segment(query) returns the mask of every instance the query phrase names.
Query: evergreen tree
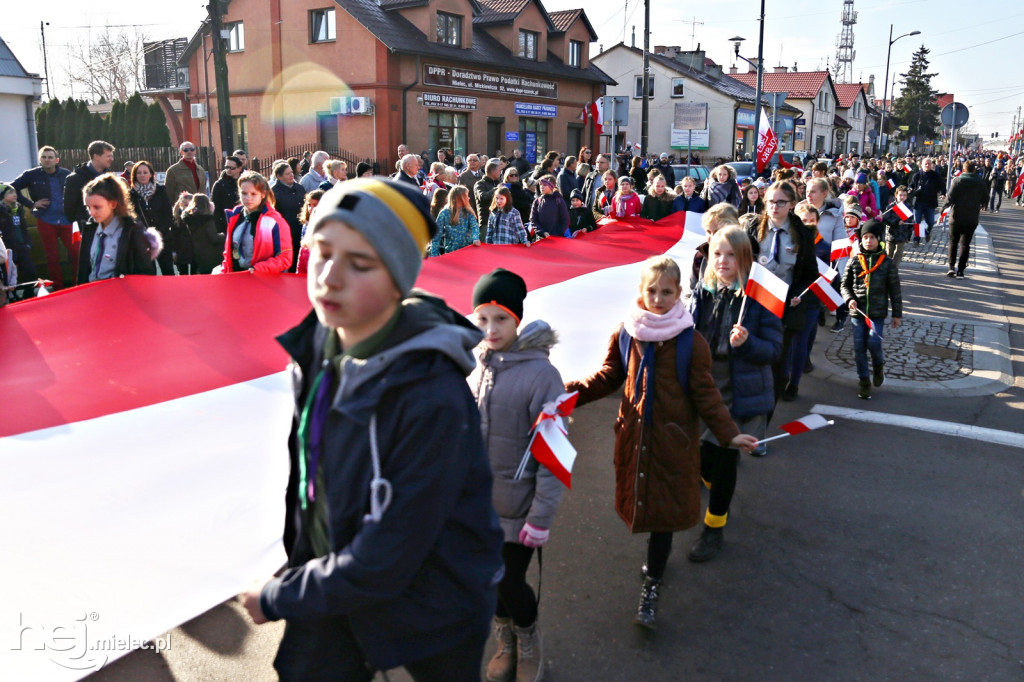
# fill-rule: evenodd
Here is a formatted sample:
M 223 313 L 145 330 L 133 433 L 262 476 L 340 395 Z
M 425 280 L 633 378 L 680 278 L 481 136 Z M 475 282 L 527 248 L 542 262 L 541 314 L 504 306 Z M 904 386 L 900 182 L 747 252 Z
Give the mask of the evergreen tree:
M 893 101 L 893 116 L 900 125 L 908 126 L 909 134 L 915 138 L 915 147 L 920 148 L 924 140 L 937 137 L 940 126 L 939 114 L 941 109 L 935 102 L 938 92 L 932 88 L 931 81 L 937 74 L 928 72 L 930 50 L 922 45 L 913 55 L 911 66 L 907 73 L 900 74 L 905 78 L 901 96 Z
M 140 94 L 136 91 L 127 101 L 125 109 L 125 128 L 124 145 L 131 147 L 143 146 L 145 143 L 145 130 L 146 106 Z
M 124 114 L 124 103 L 119 100 L 115 100 L 112 105 L 111 112 L 108 117 L 108 136 L 107 141 L 117 147 L 121 146 L 125 146 L 122 135 Z
M 145 128 L 147 137 L 145 145 L 149 146 L 166 147 L 171 146 L 170 136 L 165 117 L 162 109 L 158 103 L 154 102 L 147 109 L 147 114 Z
M 91 115 L 91 135 L 90 133 L 91 140 L 108 140 L 110 136 L 109 131 L 109 118 L 104 118 L 100 113 L 95 113 Z
M 48 143 L 58 149 L 65 148 L 62 136 L 64 111 L 62 103 L 58 99 L 54 99 L 49 102 L 47 118 L 47 133 Z
M 37 141 L 39 147 L 50 144 L 47 126 L 47 118 L 48 102 L 41 105 L 36 111 L 35 116 L 36 121 Z
M 76 101 L 69 97 L 64 104 L 64 114 L 61 134 L 62 146 L 66 148 L 76 148 L 76 120 L 78 109 L 78 105 Z
M 79 102 L 79 106 L 76 115 L 76 147 L 81 148 L 85 148 L 94 138 L 91 137 L 91 122 L 92 124 L 91 113 L 88 109 L 88 105 L 84 100 Z

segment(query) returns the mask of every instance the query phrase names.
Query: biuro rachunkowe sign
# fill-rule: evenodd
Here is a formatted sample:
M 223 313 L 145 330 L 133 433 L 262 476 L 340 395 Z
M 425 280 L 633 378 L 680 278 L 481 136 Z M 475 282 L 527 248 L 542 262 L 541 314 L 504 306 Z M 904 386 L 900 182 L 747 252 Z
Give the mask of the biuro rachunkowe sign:
M 425 64 L 423 68 L 423 85 L 492 92 L 494 93 L 556 99 L 558 86 L 556 82 L 527 77 L 488 72 L 475 71 L 454 67 Z

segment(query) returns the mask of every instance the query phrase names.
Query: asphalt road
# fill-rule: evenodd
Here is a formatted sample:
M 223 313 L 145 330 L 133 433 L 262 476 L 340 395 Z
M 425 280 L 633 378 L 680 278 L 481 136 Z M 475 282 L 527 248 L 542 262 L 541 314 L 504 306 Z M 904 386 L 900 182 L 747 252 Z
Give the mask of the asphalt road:
M 646 537 L 631 535 L 612 509 L 611 429 L 618 400 L 608 399 L 576 411 L 570 433 L 580 456 L 545 554 L 541 614 L 549 681 L 802 680 L 1024 680 L 1024 567 L 1024 451 L 971 439 L 842 419 L 833 427 L 770 444 L 766 459 L 743 456 L 723 554 L 705 565 L 690 564 L 684 556 L 699 529 L 677 534 L 664 588 L 656 636 L 645 637 L 630 623 L 638 597 Z M 1015 385 L 999 395 L 971 398 L 910 396 L 880 389 L 869 403 L 857 399 L 854 391 L 805 377 L 798 402 L 781 404 L 775 424 L 807 414 L 814 404 L 842 406 L 1024 433 L 1024 355 L 1024 211 L 1004 205 L 1003 214 L 981 218 L 994 240 L 999 260 L 1005 315 L 1010 320 Z M 135 652 L 89 678 L 90 682 L 137 681 L 274 680 L 271 662 L 281 626 L 252 627 L 236 605 L 227 602 L 172 632 L 171 652 Z M 389 674 L 392 681 L 409 679 L 400 671 Z

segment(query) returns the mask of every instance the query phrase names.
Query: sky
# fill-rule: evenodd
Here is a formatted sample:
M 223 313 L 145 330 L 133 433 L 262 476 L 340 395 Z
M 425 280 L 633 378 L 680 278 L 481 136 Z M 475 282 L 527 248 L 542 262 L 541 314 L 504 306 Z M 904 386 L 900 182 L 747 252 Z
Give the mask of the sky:
M 869 74 L 875 75 L 877 99 L 882 97 L 890 23 L 894 25 L 893 37 L 917 30 L 922 34 L 903 38 L 893 44 L 889 78 L 908 69 L 912 53 L 923 44 L 931 50 L 929 71 L 938 74 L 931 83 L 940 92 L 953 92 L 957 100 L 968 106 L 977 132 L 986 137 L 997 131 L 1005 139 L 1018 108 L 1024 105 L 1024 75 L 1014 59 L 1024 38 L 1024 3 L 1006 0 L 855 0 L 854 9 L 859 15 L 854 31 L 854 81 L 867 82 Z M 85 4 L 78 0 L 47 0 L 35 3 L 20 2 L 6 10 L 0 33 L 27 70 L 43 73 L 39 21 L 47 21 L 47 43 L 53 90 L 63 99 L 70 94 L 63 74 L 68 67 L 66 46 L 78 43 L 106 25 L 138 27 L 155 39 L 191 37 L 206 12 L 202 0 L 172 0 L 168 3 L 112 1 Z M 749 58 L 757 56 L 759 2 L 755 0 L 721 0 L 683 3 L 651 0 L 651 45 L 678 45 L 688 50 L 698 42 L 710 58 L 727 67 L 734 62 L 732 36 L 746 37 L 740 53 Z M 764 60 L 767 68 L 781 64 L 791 67 L 795 62 L 801 71 L 823 69 L 835 60 L 835 41 L 841 30 L 842 0 L 765 0 Z M 600 39 L 591 46 L 591 56 L 624 40 L 629 45 L 635 25 L 637 46 L 643 46 L 643 3 L 637 0 L 541 0 L 548 12 L 583 6 Z M 93 12 L 88 6 L 104 7 Z

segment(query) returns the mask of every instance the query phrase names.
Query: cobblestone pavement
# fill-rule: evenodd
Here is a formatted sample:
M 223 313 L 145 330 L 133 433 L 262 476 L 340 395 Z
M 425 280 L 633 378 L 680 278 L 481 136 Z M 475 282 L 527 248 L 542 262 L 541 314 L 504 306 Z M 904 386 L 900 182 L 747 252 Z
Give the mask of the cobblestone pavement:
M 907 265 L 911 264 L 920 266 L 931 265 L 947 266 L 948 260 L 949 228 L 947 223 L 933 227 L 931 242 L 921 241 L 920 245 L 915 247 L 912 241 L 907 243 L 901 265 Z M 976 239 L 971 246 L 968 268 L 977 268 Z
M 902 325 L 894 330 L 888 323 L 884 331 L 883 346 L 886 362 L 886 377 L 914 381 L 945 381 L 970 375 L 973 370 L 974 325 L 958 322 L 904 317 Z M 825 352 L 827 359 L 843 370 L 855 372 L 853 337 L 849 322 L 845 329 L 837 334 L 829 334 L 825 329 L 819 330 L 818 340 L 824 335 L 830 337 Z

